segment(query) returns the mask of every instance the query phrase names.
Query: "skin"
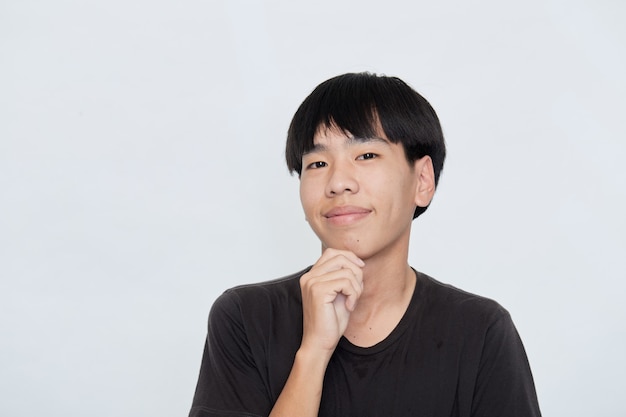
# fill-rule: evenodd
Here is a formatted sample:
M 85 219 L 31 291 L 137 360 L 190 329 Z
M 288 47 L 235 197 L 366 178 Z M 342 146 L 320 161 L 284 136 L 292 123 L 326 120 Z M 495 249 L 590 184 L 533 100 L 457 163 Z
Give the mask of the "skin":
M 415 284 L 415 276 L 408 264 L 409 237 L 415 206 L 428 206 L 435 190 L 434 176 L 431 158 L 427 156 L 408 164 L 402 145 L 391 143 L 382 132 L 374 139 L 356 139 L 337 128 L 319 129 L 314 139 L 315 148 L 303 156 L 303 168 L 300 179 L 300 196 L 306 219 L 322 243 L 322 255 L 309 272 L 303 275 L 300 281 L 303 307 L 303 337 L 288 380 L 270 416 L 317 416 L 321 398 L 323 378 L 330 359 L 342 335 L 358 346 L 371 346 L 383 340 L 395 328 L 408 306 Z

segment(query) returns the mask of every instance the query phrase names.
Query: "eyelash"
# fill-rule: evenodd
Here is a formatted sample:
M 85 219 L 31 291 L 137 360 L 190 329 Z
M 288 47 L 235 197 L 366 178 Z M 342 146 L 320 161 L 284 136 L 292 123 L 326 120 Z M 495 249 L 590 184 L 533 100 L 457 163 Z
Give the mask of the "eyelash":
M 323 161 L 316 161 L 306 166 L 306 169 L 317 169 L 325 167 L 329 164 Z M 367 160 L 374 159 L 378 157 L 378 154 L 372 153 L 373 152 L 368 152 L 361 155 L 356 158 L 358 160 Z
M 363 160 L 367 160 L 377 158 L 378 156 L 377 154 L 370 152 L 366 153 L 365 153 L 359 156 L 357 159 Z
M 327 166 L 327 163 L 322 161 L 317 161 L 307 165 L 306 169 L 316 169 L 321 168 Z

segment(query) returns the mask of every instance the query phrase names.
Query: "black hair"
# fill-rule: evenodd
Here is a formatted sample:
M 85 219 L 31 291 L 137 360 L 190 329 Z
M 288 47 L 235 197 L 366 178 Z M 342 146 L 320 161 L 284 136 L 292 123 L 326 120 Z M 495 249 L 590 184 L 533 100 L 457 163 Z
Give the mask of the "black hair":
M 354 137 L 369 138 L 377 136 L 380 126 L 388 139 L 393 143 L 401 143 L 408 162 L 411 163 L 427 155 L 432 159 L 436 185 L 443 167 L 446 151 L 443 134 L 438 117 L 429 102 L 399 78 L 384 76 L 365 72 L 344 74 L 330 79 L 317 86 L 298 108 L 289 126 L 286 147 L 286 160 L 289 171 L 301 174 L 302 168 L 302 156 L 314 148 L 314 137 L 320 128 L 336 127 L 345 132 L 350 132 Z M 417 207 L 414 215 L 414 219 L 424 212 L 427 207 Z

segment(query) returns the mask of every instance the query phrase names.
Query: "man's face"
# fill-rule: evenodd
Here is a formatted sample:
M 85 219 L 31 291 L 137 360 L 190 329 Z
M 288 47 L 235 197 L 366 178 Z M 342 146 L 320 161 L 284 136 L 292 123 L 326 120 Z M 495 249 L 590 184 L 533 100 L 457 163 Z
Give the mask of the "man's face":
M 303 156 L 303 165 L 300 181 L 300 198 L 307 220 L 325 248 L 332 248 L 352 251 L 364 260 L 384 252 L 408 248 L 410 229 L 416 204 L 422 203 L 418 196 L 420 177 L 417 168 L 423 160 L 417 161 L 411 165 L 407 162 L 402 145 L 389 142 L 383 133 L 374 139 L 356 139 L 335 128 L 320 129 L 314 138 L 314 149 Z

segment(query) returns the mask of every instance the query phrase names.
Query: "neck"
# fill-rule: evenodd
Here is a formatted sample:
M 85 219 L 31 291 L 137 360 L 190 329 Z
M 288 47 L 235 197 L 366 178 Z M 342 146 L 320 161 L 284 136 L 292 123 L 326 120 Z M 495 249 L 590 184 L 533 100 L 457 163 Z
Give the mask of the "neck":
M 354 253 L 361 257 L 365 264 L 363 268 L 363 292 L 357 304 L 358 310 L 372 314 L 381 308 L 390 305 L 397 305 L 406 299 L 407 293 L 412 294 L 415 281 L 415 274 L 408 264 L 408 254 L 410 235 L 410 227 L 397 239 L 381 250 L 369 256 L 355 248 Z
M 410 303 L 416 285 L 415 273 L 406 262 L 394 267 L 384 267 L 367 262 L 364 271 L 364 290 L 358 301 L 355 309 L 351 314 L 344 336 L 353 344 L 364 347 L 373 346 L 386 338 L 398 324 L 404 315 Z
M 386 263 L 378 264 L 371 261 L 366 261 L 366 266 L 364 267 L 363 292 L 359 300 L 357 308 L 361 307 L 360 310 L 372 310 L 372 313 L 379 309 L 388 305 L 396 305 L 407 299 L 407 295 L 411 295 L 415 284 L 415 275 L 413 271 L 406 261 L 395 265 Z

